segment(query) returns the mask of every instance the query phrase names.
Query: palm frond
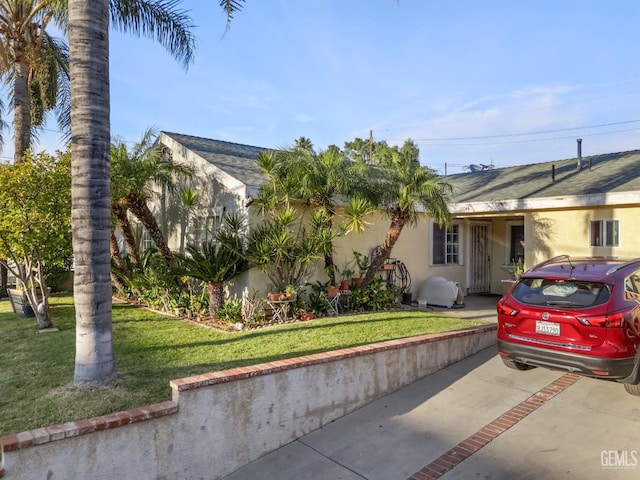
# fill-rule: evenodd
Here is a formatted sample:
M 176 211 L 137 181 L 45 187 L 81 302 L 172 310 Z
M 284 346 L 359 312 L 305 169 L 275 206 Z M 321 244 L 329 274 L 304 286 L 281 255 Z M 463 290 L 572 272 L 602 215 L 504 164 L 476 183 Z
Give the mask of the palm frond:
M 195 48 L 195 38 L 192 32 L 194 26 L 191 19 L 186 10 L 178 8 L 181 2 L 177 0 L 110 0 L 110 6 L 112 25 L 120 31 L 152 39 L 159 43 L 177 60 L 186 68 L 193 59 Z
M 230 28 L 231 21 L 233 20 L 233 16 L 236 12 L 241 10 L 245 0 L 220 0 L 220 6 L 225 12 L 227 16 L 227 20 L 225 32 Z

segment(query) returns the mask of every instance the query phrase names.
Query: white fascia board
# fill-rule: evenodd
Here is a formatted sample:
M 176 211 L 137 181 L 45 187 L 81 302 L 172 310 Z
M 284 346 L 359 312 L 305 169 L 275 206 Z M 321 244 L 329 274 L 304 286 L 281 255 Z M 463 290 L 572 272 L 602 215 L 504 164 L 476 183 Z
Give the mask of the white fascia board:
M 563 208 L 573 208 L 607 206 L 626 205 L 640 204 L 640 191 L 632 191 L 628 192 L 614 192 L 603 194 L 569 196 L 563 197 L 549 197 L 521 199 L 501 200 L 482 202 L 472 202 L 449 204 L 449 208 L 450 212 L 455 214 L 468 213 L 484 213 L 522 211 L 532 211 Z
M 203 172 L 206 176 L 210 176 L 214 178 L 226 189 L 242 198 L 246 198 L 247 192 L 247 185 L 195 153 L 162 132 L 158 139 L 159 143 L 164 145 L 171 149 L 174 159 L 177 155 L 180 161 L 195 167 Z

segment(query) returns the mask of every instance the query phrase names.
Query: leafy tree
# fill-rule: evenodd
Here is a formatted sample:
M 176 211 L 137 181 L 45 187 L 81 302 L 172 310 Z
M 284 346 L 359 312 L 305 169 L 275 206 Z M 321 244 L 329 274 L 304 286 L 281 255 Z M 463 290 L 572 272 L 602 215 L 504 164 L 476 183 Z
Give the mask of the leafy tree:
M 42 127 L 46 112 L 56 108 L 59 127 L 66 133 L 69 129 L 69 101 L 68 50 L 64 41 L 51 37 L 45 30 L 51 21 L 60 25 L 59 15 L 62 11 L 62 2 L 46 2 L 1 0 L 0 5 L 0 82 L 10 86 L 12 103 L 14 131 L 14 163 L 20 162 L 24 153 L 30 145 L 37 128 Z M 0 264 L 0 297 L 6 296 L 7 278 L 7 269 Z M 0 146 L 3 142 L 2 131 L 5 125 L 0 116 Z M 0 115 L 5 108 L 0 101 Z
M 48 305 L 48 296 L 45 275 L 47 269 L 56 266 L 67 267 L 71 256 L 70 214 L 71 206 L 70 180 L 71 158 L 70 152 L 59 153 L 55 158 L 42 153 L 37 156 L 25 155 L 23 162 L 13 165 L 0 165 L 0 177 L 2 181 L 0 192 L 0 255 L 11 260 L 11 262 L 0 260 L 16 277 L 24 287 L 26 296 L 35 313 L 40 328 L 47 328 L 53 326 Z
M 224 283 L 236 277 L 249 269 L 249 265 L 243 240 L 246 227 L 244 221 L 237 215 L 226 215 L 223 220 L 223 224 L 216 234 L 214 241 L 204 243 L 199 247 L 191 245 L 187 246 L 188 255 L 180 255 L 180 268 L 175 272 L 180 275 L 193 278 L 206 283 L 209 294 L 209 312 L 212 318 L 218 318 L 218 310 L 224 305 Z
M 440 178 L 435 171 L 419 164 L 419 150 L 412 140 L 407 140 L 402 147 L 391 147 L 383 143 L 377 143 L 370 177 L 378 195 L 377 204 L 390 219 L 390 225 L 382 245 L 376 250 L 363 281 L 363 286 L 368 285 L 388 258 L 404 227 L 408 225 L 414 226 L 420 218 L 419 208 L 421 207 L 440 224 L 446 224 L 451 220 L 447 204 L 447 194 L 451 192 L 451 186 Z

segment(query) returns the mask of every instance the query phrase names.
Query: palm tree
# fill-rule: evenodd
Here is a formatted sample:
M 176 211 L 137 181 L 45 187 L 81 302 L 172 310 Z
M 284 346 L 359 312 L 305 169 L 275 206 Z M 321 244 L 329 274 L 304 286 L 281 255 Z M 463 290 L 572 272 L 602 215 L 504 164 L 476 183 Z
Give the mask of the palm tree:
M 285 193 L 289 197 L 302 201 L 305 206 L 319 213 L 324 220 L 322 228 L 326 235 L 332 233 L 322 243 L 325 268 L 331 284 L 335 284 L 335 264 L 333 256 L 333 238 L 354 231 L 358 232 L 364 229 L 363 217 L 373 212 L 373 205 L 366 199 L 367 195 L 363 189 L 368 183 L 362 180 L 363 162 L 351 162 L 335 145 L 319 153 L 314 152 L 311 140 L 301 136 L 290 151 L 275 153 L 270 163 L 263 160 L 260 164 L 261 169 L 271 178 L 271 185 L 277 186 L 263 192 L 272 194 Z M 334 225 L 338 203 L 346 201 L 344 215 L 339 224 Z
M 199 192 L 191 186 L 185 186 L 179 190 L 179 196 L 181 203 L 185 210 L 182 212 L 180 225 L 181 229 L 180 238 L 180 252 L 184 251 L 187 227 L 189 223 L 191 213 L 195 210 L 200 200 Z
M 209 294 L 209 312 L 212 318 L 217 318 L 218 310 L 222 307 L 224 299 L 224 283 L 249 270 L 249 265 L 243 241 L 243 232 L 246 226 L 239 216 L 235 214 L 224 216 L 222 228 L 217 233 L 214 241 L 203 243 L 199 248 L 192 245 L 187 246 L 188 256 L 180 256 L 180 267 L 175 271 L 178 275 L 190 277 L 206 283 Z
M 30 147 L 34 128 L 41 127 L 47 111 L 57 108 L 58 124 L 64 132 L 68 132 L 69 124 L 69 91 L 68 50 L 65 42 L 50 36 L 47 29 L 51 23 L 63 28 L 66 20 L 66 6 L 64 1 L 56 0 L 43 1 L 31 0 L 1 0 L 0 5 L 0 82 L 11 85 L 14 132 L 14 162 L 19 163 L 26 150 Z
M 74 380 L 76 384 L 107 382 L 116 373 L 112 342 L 110 263 L 110 250 L 109 241 L 111 232 L 110 209 L 110 136 L 109 69 L 109 0 L 68 0 L 71 88 L 72 206 L 72 221 L 73 243 L 76 266 L 74 279 L 76 315 L 76 362 Z M 230 20 L 233 13 L 240 9 L 238 0 L 223 0 L 221 4 Z M 166 38 L 160 24 L 158 29 L 152 31 Z M 140 31 L 140 23 L 132 23 L 132 28 Z
M 418 147 L 409 139 L 401 148 L 388 146 L 382 142 L 377 145 L 371 178 L 375 178 L 376 189 L 379 195 L 378 204 L 391 221 L 383 243 L 375 252 L 363 281 L 363 287 L 367 286 L 388 258 L 405 225 L 415 225 L 420 217 L 418 208 L 422 207 L 441 225 L 450 222 L 450 214 L 447 206 L 446 195 L 451 192 L 451 186 L 439 178 L 433 170 L 420 165 Z
M 128 251 L 132 258 L 134 265 L 139 265 L 138 254 L 128 221 L 127 212 L 131 212 L 149 233 L 159 251 L 171 267 L 176 267 L 175 257 L 168 245 L 160 227 L 147 202 L 154 194 L 152 187 L 154 183 L 159 185 L 165 190 L 172 194 L 176 189 L 176 178 L 187 178 L 193 174 L 192 169 L 184 165 L 174 162 L 171 157 L 163 155 L 159 147 L 155 143 L 156 134 L 150 128 L 143 135 L 140 141 L 130 149 L 123 141 L 115 141 L 111 147 L 112 189 L 111 194 L 112 198 L 113 212 L 123 233 Z
M 74 282 L 74 298 L 76 313 L 76 351 L 74 380 L 75 384 L 102 383 L 110 381 L 115 374 L 115 359 L 112 342 L 110 259 L 111 212 L 110 189 L 110 152 L 108 46 L 109 0 L 69 0 L 69 31 L 71 86 L 72 176 L 72 230 L 75 265 Z

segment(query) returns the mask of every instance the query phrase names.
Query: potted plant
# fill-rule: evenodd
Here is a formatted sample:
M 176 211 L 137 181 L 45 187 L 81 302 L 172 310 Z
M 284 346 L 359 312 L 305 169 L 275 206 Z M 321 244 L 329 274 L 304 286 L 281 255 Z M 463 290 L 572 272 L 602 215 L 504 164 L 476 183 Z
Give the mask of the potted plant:
M 361 286 L 364 276 L 368 270 L 371 262 L 369 256 L 363 254 L 359 252 L 354 250 L 353 253 L 355 262 L 358 268 L 359 273 L 359 277 L 353 277 L 352 280 L 356 286 Z
M 347 291 L 345 290 L 350 290 L 350 280 L 353 276 L 354 275 L 354 271 L 347 268 L 346 268 L 341 272 L 342 278 L 342 279 L 340 283 L 340 290 Z
M 329 298 L 333 298 L 337 296 L 339 293 L 339 288 L 333 285 L 327 288 L 327 295 Z
M 294 285 L 290 284 L 286 286 L 285 291 L 285 296 L 287 300 L 295 300 L 297 295 L 296 289 Z
M 523 260 L 524 259 L 520 258 L 516 261 L 512 259 L 512 264 L 513 266 L 511 270 L 512 275 L 515 280 L 518 280 L 520 276 L 524 273 L 524 265 Z
M 299 315 L 300 315 L 300 320 L 303 321 L 308 321 L 313 319 L 314 317 L 314 312 L 312 311 L 301 311 Z
M 267 299 L 270 301 L 279 301 L 282 299 L 286 299 L 286 294 L 283 292 L 278 292 L 272 293 L 274 292 L 271 292 L 267 293 Z

